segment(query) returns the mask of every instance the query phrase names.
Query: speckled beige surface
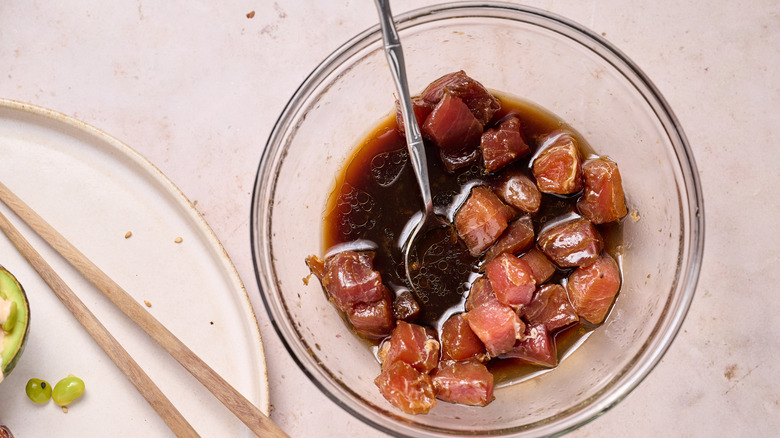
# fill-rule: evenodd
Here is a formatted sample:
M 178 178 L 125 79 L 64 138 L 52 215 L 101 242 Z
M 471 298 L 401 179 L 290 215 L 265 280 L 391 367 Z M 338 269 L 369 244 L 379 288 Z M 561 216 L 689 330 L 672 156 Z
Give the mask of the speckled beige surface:
M 318 391 L 298 369 L 272 329 L 255 284 L 249 242 L 249 210 L 252 186 L 263 146 L 277 116 L 298 85 L 321 60 L 351 36 L 377 22 L 373 2 L 367 0 L 184 2 L 66 0 L 55 2 L 5 0 L 0 3 L 0 96 L 47 107 L 90 123 L 125 142 L 158 166 L 197 206 L 224 245 L 246 285 L 260 322 L 268 361 L 273 417 L 292 437 L 382 436 L 348 415 Z M 622 404 L 569 436 L 577 437 L 614 436 L 775 436 L 780 425 L 780 342 L 780 302 L 776 297 L 780 239 L 775 230 L 780 207 L 774 190 L 780 180 L 780 157 L 775 144 L 780 131 L 780 3 L 770 0 L 739 2 L 671 1 L 533 1 L 526 4 L 561 14 L 601 34 L 634 60 L 651 78 L 669 102 L 684 127 L 697 160 L 705 196 L 706 222 L 705 254 L 698 291 L 681 332 L 659 366 Z M 392 6 L 396 14 L 433 1 L 395 0 Z

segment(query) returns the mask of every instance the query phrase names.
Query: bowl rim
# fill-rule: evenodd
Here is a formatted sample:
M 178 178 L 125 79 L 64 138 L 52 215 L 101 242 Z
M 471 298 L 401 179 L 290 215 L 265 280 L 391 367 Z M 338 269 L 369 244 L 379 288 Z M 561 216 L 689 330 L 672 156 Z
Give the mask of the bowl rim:
M 673 290 L 681 290 L 674 303 L 676 310 L 670 317 L 657 323 L 644 347 L 611 383 L 587 400 L 551 417 L 557 420 L 550 423 L 547 419 L 519 427 L 495 430 L 491 434 L 518 436 L 540 424 L 546 436 L 559 436 L 589 423 L 619 403 L 643 381 L 662 358 L 678 333 L 693 300 L 703 258 L 705 230 L 703 195 L 698 171 L 693 154 L 681 125 L 667 101 L 646 74 L 625 54 L 601 36 L 568 18 L 538 8 L 497 1 L 465 1 L 431 5 L 413 10 L 394 16 L 399 31 L 421 24 L 449 18 L 478 17 L 506 18 L 528 22 L 535 19 L 531 24 L 562 35 L 591 50 L 622 74 L 643 96 L 671 139 L 683 185 L 680 196 L 683 205 L 681 213 L 681 255 L 688 256 L 680 261 Z M 250 240 L 254 270 L 259 291 L 271 323 L 285 348 L 301 370 L 314 385 L 332 401 L 356 418 L 376 429 L 393 436 L 404 437 L 409 435 L 366 416 L 343 401 L 308 369 L 304 358 L 299 357 L 274 314 L 271 298 L 263 287 L 259 242 L 256 227 L 258 221 L 259 195 L 275 153 L 284 152 L 271 150 L 289 126 L 290 119 L 300 108 L 301 97 L 305 96 L 339 65 L 339 60 L 381 39 L 380 26 L 376 24 L 352 37 L 326 57 L 304 80 L 287 103 L 276 122 L 263 150 L 253 188 L 250 216 Z M 422 430 L 432 436 L 452 436 L 453 432 L 422 426 Z M 392 419 L 408 424 L 398 417 Z

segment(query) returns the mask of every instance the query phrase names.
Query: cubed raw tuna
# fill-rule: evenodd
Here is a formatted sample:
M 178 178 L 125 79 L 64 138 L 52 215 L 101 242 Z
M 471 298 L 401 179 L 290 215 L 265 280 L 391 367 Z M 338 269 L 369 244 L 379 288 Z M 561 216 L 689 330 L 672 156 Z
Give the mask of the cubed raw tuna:
M 381 300 L 371 303 L 358 303 L 353 306 L 347 312 L 347 316 L 354 329 L 359 333 L 370 338 L 379 339 L 389 336 L 396 324 L 396 320 L 393 314 L 392 302 L 389 291 L 386 291 L 386 296 Z
M 373 253 L 365 252 L 343 251 L 327 258 L 324 265 L 325 273 L 321 281 L 323 286 L 335 303 L 342 311 L 347 312 L 356 304 L 377 302 L 383 298 L 386 289 L 382 282 L 380 273 L 373 269 Z
M 499 110 L 501 106 L 499 100 L 494 97 L 483 85 L 471 78 L 467 74 L 461 70 L 444 76 L 431 83 L 422 93 L 420 97 L 430 103 L 436 104 L 441 100 L 446 92 L 452 93 L 463 101 L 474 115 L 483 127 L 491 120 L 495 112 Z
M 488 263 L 503 253 L 516 254 L 523 252 L 532 246 L 534 242 L 534 232 L 532 220 L 530 216 L 523 216 L 509 224 L 507 228 L 493 245 L 486 251 L 484 262 Z
M 405 362 L 397 361 L 383 370 L 379 376 L 374 381 L 381 393 L 389 402 L 403 411 L 410 414 L 427 414 L 437 403 L 435 397 L 436 392 L 431 376 L 420 372 Z
M 385 342 L 390 344 L 384 356 L 382 365 L 383 369 L 388 367 L 397 361 L 402 361 L 410 365 L 419 371 L 425 373 L 429 372 L 436 367 L 439 358 L 440 346 L 433 333 L 424 327 L 414 324 L 410 324 L 404 321 L 398 321 L 396 326 L 389 339 Z
M 469 359 L 484 360 L 485 347 L 479 338 L 475 334 L 461 314 L 456 314 L 447 319 L 442 326 L 440 336 L 441 343 L 442 359 L 449 359 L 459 361 Z
M 618 266 L 612 257 L 607 254 L 602 254 L 594 263 L 576 269 L 569 277 L 567 284 L 568 294 L 572 304 L 578 315 L 593 324 L 599 324 L 603 321 L 620 288 L 621 280 Z
M 486 350 L 492 358 L 510 350 L 518 339 L 522 338 L 525 326 L 516 313 L 512 308 L 497 301 L 487 302 L 465 313 L 464 317 L 473 331 L 485 346 Z
M 581 159 L 576 140 L 567 133 L 558 131 L 549 135 L 546 141 L 542 143 L 543 150 L 533 161 L 532 169 L 540 192 L 564 195 L 578 192 L 582 188 Z
M 477 256 L 495 242 L 507 227 L 509 221 L 515 216 L 512 208 L 502 203 L 500 199 L 488 188 L 484 186 L 478 186 L 473 188 L 467 200 L 460 208 L 455 216 L 455 227 L 459 236 L 463 239 L 472 255 Z
M 595 261 L 604 246 L 603 239 L 589 220 L 583 218 L 573 219 L 552 226 L 541 231 L 537 243 L 540 249 L 556 264 L 560 267 L 573 267 L 586 265 Z
M 518 341 L 512 349 L 501 356 L 502 357 L 520 359 L 533 364 L 549 367 L 554 367 L 557 363 L 556 348 L 553 340 L 543 324 L 530 324 L 526 327 L 523 339 Z
M 534 214 L 539 210 L 541 203 L 541 193 L 534 182 L 529 178 L 517 170 L 507 170 L 496 185 L 495 190 L 496 194 L 506 203 L 526 213 Z
M 393 302 L 393 315 L 398 319 L 410 322 L 417 318 L 420 312 L 419 304 L 410 291 L 404 291 L 397 296 Z
M 493 400 L 494 384 L 494 377 L 483 364 L 475 361 L 442 361 L 439 366 L 432 374 L 434 385 L 437 391 L 437 398 L 444 401 L 474 406 L 485 406 Z
M 306 257 L 305 262 L 311 273 L 321 281 L 327 273 L 325 269 L 324 261 L 316 255 L 310 255 Z M 308 286 L 308 278 L 304 280 Z
M 482 126 L 463 102 L 451 93 L 445 92 L 444 96 L 436 105 L 422 126 L 422 133 L 438 147 L 444 150 L 460 151 L 477 149 L 483 130 Z
M 494 172 L 515 161 L 531 153 L 530 149 L 524 140 L 520 122 L 517 117 L 511 117 L 500 124 L 497 128 L 489 129 L 482 134 L 480 144 L 485 170 L 489 172 Z
M 490 282 L 498 301 L 506 305 L 516 309 L 530 302 L 536 287 L 535 281 L 533 278 L 530 266 L 524 261 L 513 255 L 507 253 L 503 253 L 485 266 L 486 274 Z
M 477 307 L 488 302 L 498 302 L 492 287 L 487 277 L 485 276 L 479 277 L 473 282 L 465 304 L 465 310 L 468 311 L 472 310 Z
M 535 280 L 537 285 L 543 284 L 545 282 L 555 273 L 555 266 L 544 253 L 534 247 L 529 250 L 524 254 L 520 258 L 526 262 L 530 266 L 534 280 Z
M 420 129 L 431 112 L 433 111 L 434 105 L 424 100 L 420 97 L 412 98 L 412 106 L 415 118 Z M 395 103 L 396 107 L 396 125 L 400 133 L 405 133 L 405 127 L 399 101 L 397 99 Z
M 585 161 L 582 166 L 584 189 L 580 198 L 577 202 L 577 208 L 581 214 L 595 224 L 600 224 L 618 220 L 627 214 L 621 177 L 616 163 L 604 158 L 598 158 Z
M 560 328 L 576 322 L 579 318 L 574 308 L 570 302 L 566 291 L 563 286 L 556 284 L 549 284 L 541 287 L 536 291 L 531 301 L 523 310 L 526 320 L 532 324 L 543 324 L 549 333 Z
M 452 174 L 457 170 L 470 165 L 477 163 L 480 157 L 480 153 L 479 148 L 467 149 L 469 148 L 461 150 L 454 150 L 438 149 L 438 154 L 446 172 Z

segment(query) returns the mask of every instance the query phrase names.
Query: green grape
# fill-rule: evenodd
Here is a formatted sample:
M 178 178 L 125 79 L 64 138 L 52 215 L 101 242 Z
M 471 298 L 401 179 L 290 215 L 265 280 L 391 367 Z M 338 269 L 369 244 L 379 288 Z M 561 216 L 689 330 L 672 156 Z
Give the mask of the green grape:
M 55 386 L 52 393 L 52 398 L 57 405 L 65 406 L 77 399 L 85 392 L 85 384 L 81 379 L 70 374 L 69 376 L 59 381 Z
M 33 378 L 28 381 L 25 389 L 28 397 L 34 402 L 40 404 L 47 402 L 52 397 L 52 389 L 50 384 L 43 380 Z

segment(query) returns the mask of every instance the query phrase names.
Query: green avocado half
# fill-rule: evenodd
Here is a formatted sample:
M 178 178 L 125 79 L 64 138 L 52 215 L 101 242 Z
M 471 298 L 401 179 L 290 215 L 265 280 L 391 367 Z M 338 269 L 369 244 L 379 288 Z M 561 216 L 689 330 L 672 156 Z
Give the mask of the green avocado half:
M 0 346 L 0 368 L 2 372 L 0 382 L 12 371 L 24 350 L 29 331 L 29 301 L 23 288 L 14 276 L 0 265 L 0 305 L 0 309 L 9 309 L 0 312 L 0 328 L 2 332 L 2 342 Z

